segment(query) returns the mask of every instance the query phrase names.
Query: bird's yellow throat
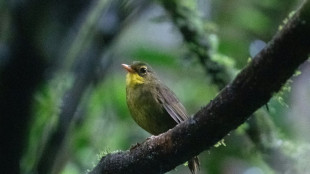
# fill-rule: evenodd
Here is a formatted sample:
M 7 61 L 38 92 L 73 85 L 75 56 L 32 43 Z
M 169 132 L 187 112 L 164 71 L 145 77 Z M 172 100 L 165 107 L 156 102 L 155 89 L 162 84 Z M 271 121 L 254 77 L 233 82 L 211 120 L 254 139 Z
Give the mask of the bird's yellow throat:
M 132 87 L 136 85 L 143 84 L 144 82 L 144 78 L 139 75 L 137 75 L 139 74 L 134 72 L 134 73 L 129 72 L 128 74 L 127 72 L 126 79 L 126 85 Z

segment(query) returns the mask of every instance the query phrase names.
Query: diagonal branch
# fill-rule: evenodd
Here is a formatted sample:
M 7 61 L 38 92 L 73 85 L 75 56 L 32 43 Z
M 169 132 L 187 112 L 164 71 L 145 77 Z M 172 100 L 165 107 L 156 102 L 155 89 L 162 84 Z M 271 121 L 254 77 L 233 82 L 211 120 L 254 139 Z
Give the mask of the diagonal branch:
M 206 31 L 202 29 L 203 21 L 201 17 L 197 14 L 197 10 L 192 8 L 189 5 L 182 1 L 173 0 L 169 1 L 161 0 L 162 5 L 170 15 L 173 23 L 179 30 L 183 37 L 184 42 L 190 51 L 198 58 L 208 77 L 210 77 L 212 83 L 217 86 L 220 90 L 224 88 L 226 84 L 232 81 L 233 77 L 231 72 L 236 71 L 231 67 L 224 66 L 212 60 L 210 54 L 212 51 L 209 45 Z M 302 162 L 301 160 L 297 160 L 286 153 L 289 150 L 284 146 L 279 146 L 279 141 L 283 141 L 276 132 L 278 132 L 277 128 L 273 123 L 268 113 L 260 114 L 254 113 L 249 117 L 257 117 L 251 119 L 247 122 L 249 126 L 246 132 L 247 137 L 253 142 L 257 149 L 263 154 L 268 154 L 263 156 L 264 161 L 274 170 L 278 172 L 283 173 L 297 169 L 297 164 Z M 271 162 L 272 158 L 277 158 L 277 163 Z M 268 141 L 264 140 L 268 138 Z M 300 149 L 297 146 L 296 149 Z
M 310 51 L 310 2 L 306 0 L 302 7 L 296 13 L 289 22 L 270 42 L 266 48 L 261 51 L 247 67 L 243 69 L 233 82 L 224 88 L 219 95 L 206 106 L 196 113 L 194 117 L 163 134 L 152 138 L 135 148 L 124 152 L 119 152 L 105 156 L 101 160 L 91 173 L 146 173 L 163 173 L 172 169 L 183 162 L 207 149 L 220 140 L 231 131 L 247 120 L 252 113 L 267 102 L 271 98 L 273 93 L 278 91 L 285 82 L 294 72 L 299 65 L 308 59 Z

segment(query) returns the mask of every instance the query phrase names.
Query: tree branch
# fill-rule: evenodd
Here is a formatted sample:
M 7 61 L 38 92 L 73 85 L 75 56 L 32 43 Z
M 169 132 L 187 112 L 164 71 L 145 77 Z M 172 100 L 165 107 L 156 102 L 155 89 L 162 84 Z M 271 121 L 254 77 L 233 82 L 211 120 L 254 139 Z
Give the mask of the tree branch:
M 174 24 L 179 30 L 183 37 L 185 43 L 188 48 L 199 60 L 206 73 L 207 76 L 211 78 L 211 82 L 217 86 L 221 90 L 227 84 L 233 80 L 232 71 L 237 71 L 230 67 L 224 66 L 219 64 L 210 58 L 210 48 L 206 32 L 202 28 L 203 24 L 203 20 L 197 13 L 197 9 L 192 9 L 182 1 L 173 0 L 169 1 L 162 0 L 161 2 L 163 6 L 169 13 Z M 276 127 L 272 122 L 271 118 L 267 113 L 261 115 L 254 113 L 249 117 L 256 117 L 249 120 L 248 123 L 249 127 L 246 132 L 247 137 L 254 143 L 257 149 L 263 154 L 269 154 L 262 157 L 268 165 L 277 172 L 284 173 L 288 171 L 292 173 L 297 173 L 292 171 L 296 169 L 297 164 L 301 162 L 301 160 L 295 159 L 291 156 L 287 155 L 287 147 L 279 146 L 278 142 L 282 139 L 278 136 Z M 271 159 L 277 158 L 277 163 L 271 163 Z M 263 139 L 268 138 L 268 142 Z
M 261 51 L 247 67 L 243 69 L 233 82 L 224 88 L 219 95 L 206 106 L 196 113 L 194 117 L 179 125 L 165 133 L 149 139 L 139 146 L 133 149 L 127 151 L 110 154 L 102 158 L 97 166 L 89 173 L 144 173 L 163 173 L 172 169 L 194 156 L 211 147 L 231 131 L 247 120 L 252 113 L 267 102 L 271 98 L 273 93 L 277 92 L 285 82 L 294 72 L 298 66 L 308 58 L 310 51 L 310 5 L 309 1 L 305 1 L 303 7 L 299 9 L 289 22 L 270 42 L 266 48 Z

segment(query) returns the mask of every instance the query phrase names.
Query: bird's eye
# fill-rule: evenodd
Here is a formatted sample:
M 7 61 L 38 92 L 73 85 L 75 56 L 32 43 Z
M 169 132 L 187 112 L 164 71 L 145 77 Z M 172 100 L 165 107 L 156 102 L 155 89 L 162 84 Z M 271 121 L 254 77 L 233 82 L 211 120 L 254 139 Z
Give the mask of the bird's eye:
M 146 74 L 147 70 L 147 68 L 145 67 L 141 67 L 139 71 L 141 75 L 142 75 Z

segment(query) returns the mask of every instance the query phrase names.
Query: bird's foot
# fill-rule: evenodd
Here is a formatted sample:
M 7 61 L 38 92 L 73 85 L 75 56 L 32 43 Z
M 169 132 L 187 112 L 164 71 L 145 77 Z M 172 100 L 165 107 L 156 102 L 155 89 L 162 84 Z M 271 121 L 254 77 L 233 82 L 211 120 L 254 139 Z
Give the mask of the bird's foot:
M 151 140 L 152 139 L 156 137 L 157 136 L 151 135 L 151 137 L 148 137 L 145 141 Z
M 142 144 L 147 141 L 152 139 L 156 137 L 157 136 L 151 135 L 153 136 L 149 137 L 144 141 L 143 142 L 143 143 L 139 144 L 141 143 L 136 143 L 136 144 L 131 146 L 130 149 L 130 151 L 136 148 Z
M 130 151 L 141 145 L 140 143 L 135 143 L 137 144 L 133 145 L 130 147 Z

